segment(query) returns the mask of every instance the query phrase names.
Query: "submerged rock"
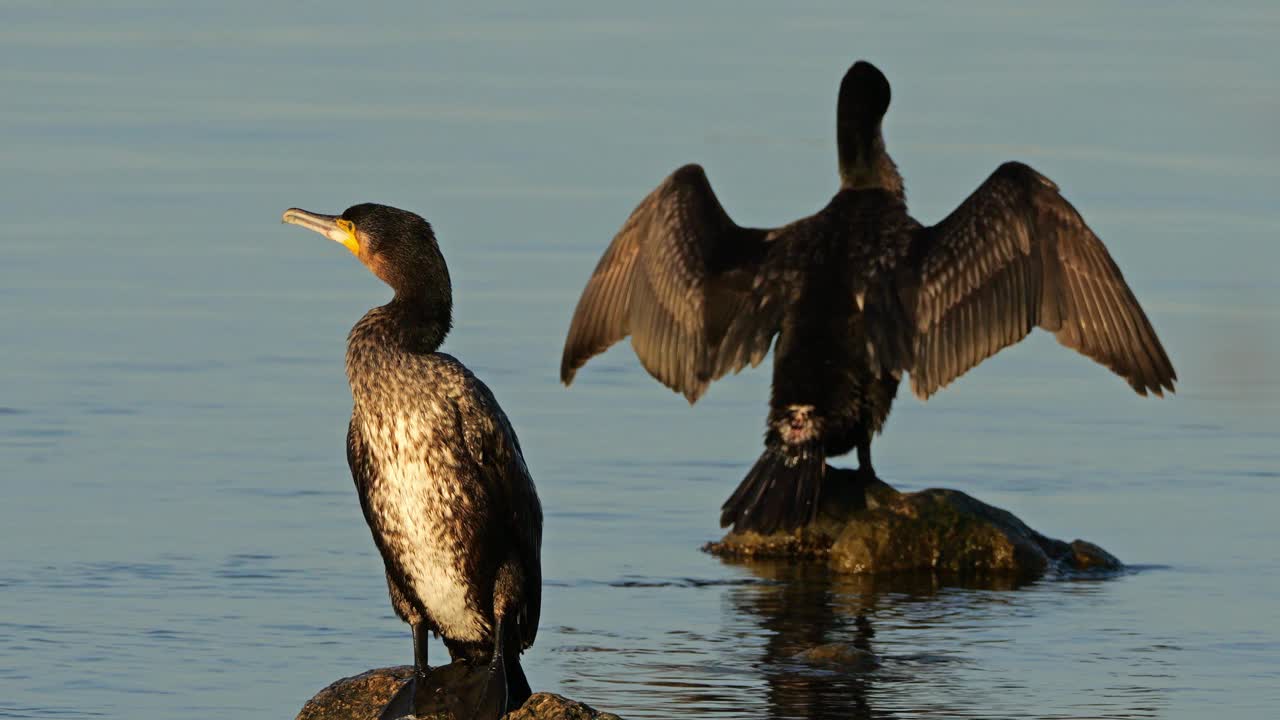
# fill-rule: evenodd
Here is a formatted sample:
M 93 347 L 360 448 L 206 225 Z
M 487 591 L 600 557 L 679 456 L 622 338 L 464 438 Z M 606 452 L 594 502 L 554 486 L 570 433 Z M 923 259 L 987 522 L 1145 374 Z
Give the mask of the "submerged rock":
M 340 679 L 322 690 L 306 703 L 295 720 L 377 720 L 386 704 L 412 674 L 413 667 L 405 665 L 371 670 L 356 676 Z M 534 693 L 521 708 L 506 715 L 505 720 L 622 720 L 616 715 L 600 712 L 584 704 L 550 693 Z M 450 720 L 446 715 L 419 720 Z
M 903 494 L 878 479 L 865 479 L 855 471 L 828 467 L 818 520 L 807 529 L 763 535 L 752 532 L 730 532 L 720 542 L 710 543 L 703 550 L 727 558 L 795 558 L 824 560 L 838 571 L 859 574 L 893 574 L 923 572 L 962 577 L 1002 575 L 1033 579 L 1049 572 L 1114 571 L 1124 568 L 1121 562 L 1098 546 L 1078 539 L 1068 544 L 1036 532 L 1012 514 L 956 490 L 932 489 Z
M 861 672 L 877 669 L 880 665 L 880 660 L 871 650 L 857 646 L 855 643 L 835 642 L 815 646 L 796 653 L 793 659 L 809 664 L 839 669 L 850 672 Z

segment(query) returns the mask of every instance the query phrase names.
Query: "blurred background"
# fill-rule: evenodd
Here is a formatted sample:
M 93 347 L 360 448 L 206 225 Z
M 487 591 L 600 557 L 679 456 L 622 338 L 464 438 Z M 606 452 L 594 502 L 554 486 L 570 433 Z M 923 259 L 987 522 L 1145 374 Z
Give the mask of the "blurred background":
M 1280 530 L 1274 486 L 1280 473 L 1278 260 L 1280 10 L 1272 3 L 923 4 L 650 2 L 624 9 L 585 2 L 487 10 L 458 4 L 59 2 L 11 0 L 0 5 L 0 158 L 4 238 L 0 298 L 0 718 L 287 718 L 331 680 L 411 659 L 408 630 L 394 616 L 344 460 L 349 402 L 342 360 L 347 329 L 390 292 L 337 245 L 278 223 L 287 206 L 334 213 L 363 200 L 414 209 L 433 222 L 455 279 L 457 327 L 446 346 L 490 385 L 517 427 L 546 511 L 543 628 L 524 661 L 533 684 L 632 718 L 1060 717 L 1265 718 L 1280 701 Z M 559 353 L 574 302 L 606 244 L 636 203 L 674 167 L 701 162 L 726 210 L 742 225 L 776 226 L 817 210 L 837 187 L 833 115 L 840 76 L 859 57 L 876 62 L 894 85 L 885 138 L 905 177 L 912 213 L 929 224 L 946 215 L 1002 161 L 1020 158 L 1055 180 L 1107 244 L 1161 335 L 1182 379 L 1175 397 L 1141 400 L 1119 379 L 1040 334 L 988 361 L 924 406 L 904 392 L 876 451 L 880 475 L 902 489 L 950 486 L 1012 511 L 1046 535 L 1096 541 L 1134 568 L 1120 578 L 964 588 L 936 581 L 839 578 L 815 568 L 725 564 L 697 550 L 718 535 L 718 508 L 759 453 L 770 373 L 762 368 L 717 383 L 695 409 L 645 375 L 625 343 L 587 366 L 570 391 L 557 383 Z M 878 668 L 811 668 L 791 656 L 806 646 L 835 641 L 859 644 L 880 656 Z

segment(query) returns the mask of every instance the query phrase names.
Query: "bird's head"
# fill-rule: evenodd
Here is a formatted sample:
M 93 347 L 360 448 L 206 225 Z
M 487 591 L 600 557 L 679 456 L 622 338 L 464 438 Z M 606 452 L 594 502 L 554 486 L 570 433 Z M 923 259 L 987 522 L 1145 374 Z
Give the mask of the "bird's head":
M 891 97 L 890 85 L 882 72 L 869 62 L 859 60 L 852 65 L 843 77 L 839 91 L 838 114 L 842 120 L 847 118 L 855 125 L 866 127 L 874 127 L 879 125 L 889 106 Z
M 451 305 L 451 287 L 449 273 L 430 224 L 423 218 L 415 213 L 384 205 L 365 203 L 349 207 L 340 215 L 325 215 L 291 207 L 283 213 L 283 222 L 309 229 L 343 245 L 378 277 L 394 289 L 398 299 L 442 303 L 447 307 Z
M 860 60 L 853 64 L 845 74 L 840 86 L 837 111 L 837 137 L 842 181 L 846 186 L 853 187 L 885 184 L 883 174 L 877 170 L 884 152 L 881 123 L 889 106 L 891 97 L 890 86 L 883 73 L 870 63 Z

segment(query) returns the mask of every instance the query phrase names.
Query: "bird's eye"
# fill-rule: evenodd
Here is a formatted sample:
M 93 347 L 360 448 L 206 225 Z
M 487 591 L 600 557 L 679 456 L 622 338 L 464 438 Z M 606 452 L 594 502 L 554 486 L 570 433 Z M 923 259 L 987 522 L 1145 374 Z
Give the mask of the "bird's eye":
M 355 224 L 348 220 L 339 218 L 336 222 L 337 225 L 346 232 L 354 236 L 355 232 Z

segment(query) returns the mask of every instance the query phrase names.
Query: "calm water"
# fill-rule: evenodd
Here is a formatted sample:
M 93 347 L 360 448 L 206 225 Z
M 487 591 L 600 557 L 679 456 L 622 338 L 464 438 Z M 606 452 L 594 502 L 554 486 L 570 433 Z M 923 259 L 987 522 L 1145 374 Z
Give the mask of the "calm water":
M 314 691 L 340 676 L 410 659 L 407 631 L 394 617 L 343 459 L 349 401 L 341 364 L 346 329 L 388 292 L 340 248 L 277 222 L 288 205 L 333 211 L 370 199 L 419 210 L 436 224 L 458 288 L 457 329 L 447 346 L 489 382 L 518 427 L 546 509 L 544 624 L 525 662 L 533 683 L 635 718 L 1064 717 L 1269 718 L 1280 701 L 1280 422 L 1277 182 L 1280 178 L 1279 14 L 1270 3 L 1169 3 L 1152 12 L 1102 3 L 1033 11 L 1016 2 L 929 6 L 917 14 L 836 3 L 799 7 L 644 3 L 624 12 L 560 3 L 540 13 L 364 8 L 334 1 L 275 11 L 256 3 L 14 2 L 0 3 L 0 157 L 5 241 L 0 286 L 0 717 L 289 718 Z M 696 550 L 717 535 L 717 508 L 757 455 L 769 374 L 759 370 L 719 383 L 695 410 L 648 378 L 625 347 L 592 362 L 569 391 L 556 384 L 559 351 L 573 302 L 602 249 L 636 201 L 678 164 L 703 162 L 726 208 L 743 224 L 777 225 L 821 207 L 835 186 L 833 113 L 840 74 L 858 56 L 875 60 L 895 85 L 886 131 L 921 220 L 938 220 L 1004 159 L 1023 158 L 1056 180 L 1109 244 L 1168 346 L 1183 380 L 1173 400 L 1140 400 L 1107 373 L 1040 336 L 989 362 L 925 406 L 905 396 L 877 449 L 880 472 L 905 489 L 950 485 L 1012 510 L 1048 535 L 1093 539 L 1137 568 L 1120 578 L 983 589 L 831 577 L 815 569 L 725 564 Z M 880 666 L 851 672 L 804 665 L 796 651 L 835 640 L 871 648 Z

